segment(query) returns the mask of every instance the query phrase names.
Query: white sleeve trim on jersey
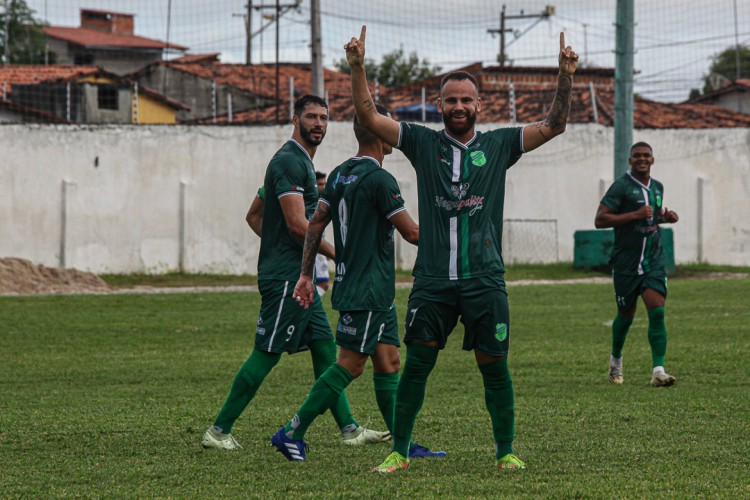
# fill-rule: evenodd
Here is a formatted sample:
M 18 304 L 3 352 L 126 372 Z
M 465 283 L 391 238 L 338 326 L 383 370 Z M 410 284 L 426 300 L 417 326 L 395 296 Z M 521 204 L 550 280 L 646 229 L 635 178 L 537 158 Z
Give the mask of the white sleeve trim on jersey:
M 399 122 L 399 132 L 398 141 L 396 145 L 396 148 L 400 149 L 402 141 L 402 132 L 404 124 L 403 122 Z
M 304 196 L 304 194 L 296 191 L 290 191 L 279 194 L 277 197 L 279 199 L 285 196 L 292 195 Z
M 320 202 L 318 203 L 323 203 L 330 207 L 331 205 L 331 203 L 327 200 L 321 197 L 318 201 Z
M 524 132 L 525 126 L 520 128 L 520 146 L 522 153 L 525 153 L 524 142 L 523 143 Z
M 386 219 L 389 219 L 396 214 L 402 211 L 406 210 L 406 208 L 404 207 L 400 207 L 390 213 L 386 216 Z

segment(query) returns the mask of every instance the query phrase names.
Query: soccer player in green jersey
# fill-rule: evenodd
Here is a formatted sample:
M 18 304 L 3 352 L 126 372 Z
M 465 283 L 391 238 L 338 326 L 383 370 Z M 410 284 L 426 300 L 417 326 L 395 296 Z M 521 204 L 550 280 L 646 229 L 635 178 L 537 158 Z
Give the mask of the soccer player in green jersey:
M 651 385 L 655 387 L 672 386 L 677 379 L 665 372 L 664 366 L 667 343 L 667 334 L 665 324 L 665 305 L 667 293 L 667 278 L 664 265 L 664 258 L 659 223 L 676 223 L 679 219 L 677 213 L 663 206 L 663 185 L 649 175 L 654 159 L 651 146 L 644 142 L 638 142 L 631 147 L 629 161 L 631 170 L 614 182 L 601 201 L 595 217 L 595 228 L 614 228 L 615 244 L 611 260 L 618 313 L 612 324 L 612 347 L 609 370 L 609 381 L 615 384 L 623 384 L 622 361 L 622 350 L 636 311 L 638 295 L 642 298 L 647 310 L 648 320 L 648 338 L 651 349 L 653 366 Z
M 265 378 L 278 362 L 284 352 L 291 354 L 308 349 L 312 356 L 313 369 L 316 379 L 335 361 L 336 349 L 331 330 L 320 299 L 317 294 L 311 308 L 304 310 L 298 306 L 292 296 L 293 286 L 298 276 L 302 255 L 302 248 L 308 224 L 308 217 L 312 215 L 319 198 L 312 159 L 327 130 L 328 110 L 326 103 L 318 96 L 306 95 L 295 102 L 293 121 L 294 130 L 291 139 L 283 145 L 270 162 L 266 171 L 263 189 L 265 196 L 260 227 L 261 239 L 258 267 L 258 286 L 262 300 L 256 331 L 254 350 L 236 375 L 227 398 L 212 426 L 204 433 L 201 443 L 204 448 L 235 449 L 240 446 L 231 434 L 232 426 L 253 398 Z M 330 409 L 341 431 L 343 440 L 349 444 L 363 444 L 379 442 L 390 439 L 390 433 L 375 431 L 359 426 L 352 415 L 346 396 L 343 392 Z M 319 250 L 332 259 L 334 248 L 324 241 Z
M 390 431 L 392 427 L 400 363 L 398 351 L 399 341 L 396 312 L 393 302 L 395 295 L 395 270 L 394 227 L 408 242 L 417 245 L 419 237 L 419 228 L 406 211 L 400 190 L 393 176 L 382 168 L 383 157 L 392 152 L 392 147 L 359 125 L 355 117 L 354 130 L 359 146 L 357 155 L 336 168 L 329 177 L 315 214 L 310 222 L 304 248 L 301 272 L 294 292 L 297 300 L 304 308 L 310 307 L 315 301 L 312 278 L 314 258 L 326 226 L 333 220 L 336 270 L 332 298 L 332 307 L 341 313 L 335 337 L 340 348 L 337 361 L 316 381 L 304 403 L 292 420 L 271 437 L 271 443 L 290 461 L 302 461 L 306 459 L 305 433 L 315 418 L 333 404 L 351 382 L 362 374 L 367 359 L 372 357 L 374 370 L 373 379 L 377 404 Z M 413 442 L 409 456 L 416 457 L 445 456 L 445 452 L 434 452 Z M 385 107 L 377 105 L 378 112 L 387 115 Z
M 507 360 L 511 331 L 501 249 L 505 179 L 507 170 L 525 153 L 535 149 L 565 131 L 570 105 L 573 72 L 577 69 L 578 57 L 560 33 L 559 70 L 557 91 L 546 120 L 523 127 L 502 128 L 485 133 L 475 131 L 475 121 L 483 107 L 476 79 L 466 72 L 448 73 L 441 82 L 438 106 L 446 129 L 438 131 L 412 123 L 400 123 L 377 113 L 368 89 L 364 67 L 366 29 L 363 25 L 359 39 L 353 38 L 344 46 L 351 70 L 353 102 L 360 123 L 387 143 L 400 149 L 410 161 L 417 174 L 420 230 L 421 237 L 414 272 L 415 279 L 408 303 L 404 340 L 407 345 L 405 366 L 398 385 L 392 452 L 374 471 L 389 473 L 409 467 L 408 448 L 416 417 L 423 404 L 427 379 L 459 318 L 465 326 L 463 349 L 473 351 L 484 382 L 486 406 L 490 414 L 498 469 L 520 469 L 526 466 L 513 452 L 514 426 L 514 395 Z

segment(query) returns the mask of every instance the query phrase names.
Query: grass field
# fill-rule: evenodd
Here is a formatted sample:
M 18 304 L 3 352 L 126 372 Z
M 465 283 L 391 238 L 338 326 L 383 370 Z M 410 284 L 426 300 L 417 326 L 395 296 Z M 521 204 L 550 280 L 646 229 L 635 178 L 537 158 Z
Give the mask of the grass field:
M 750 364 L 750 279 L 737 280 L 671 280 L 667 314 L 669 337 L 667 369 L 679 379 L 675 388 L 651 389 L 645 313 L 640 309 L 625 347 L 625 384 L 618 388 L 606 382 L 611 320 L 614 314 L 611 285 L 596 284 L 519 286 L 510 288 L 513 334 L 510 364 L 516 390 L 517 426 L 516 451 L 529 465 L 526 471 L 499 473 L 495 470 L 491 435 L 480 376 L 471 355 L 460 350 L 460 326 L 454 333 L 431 378 L 414 435 L 421 444 L 448 451 L 448 458 L 414 461 L 410 469 L 395 477 L 381 477 L 368 471 L 390 452 L 387 444 L 357 449 L 341 445 L 332 419 L 326 414 L 307 433 L 311 447 L 306 464 L 291 464 L 267 445 L 270 435 L 292 416 L 313 382 L 308 354 L 283 357 L 233 431 L 244 447 L 237 452 L 204 451 L 199 444 L 200 436 L 219 410 L 234 374 L 250 352 L 260 296 L 252 293 L 0 297 L 0 497 L 240 497 L 367 498 L 630 497 L 671 498 L 704 497 L 737 498 L 750 496 Z M 372 392 L 371 370 L 349 388 L 354 414 L 362 424 L 371 416 L 373 428 L 384 428 Z M 398 290 L 397 305 L 403 313 L 408 290 Z

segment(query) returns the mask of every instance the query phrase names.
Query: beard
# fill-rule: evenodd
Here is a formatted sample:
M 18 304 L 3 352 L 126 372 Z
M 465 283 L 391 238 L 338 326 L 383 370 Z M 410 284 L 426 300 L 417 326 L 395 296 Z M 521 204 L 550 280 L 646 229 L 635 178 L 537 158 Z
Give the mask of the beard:
M 313 146 L 317 146 L 321 143 L 325 136 L 326 132 L 325 130 L 319 127 L 310 129 L 305 128 L 301 123 L 300 126 L 300 136 L 308 143 Z M 321 132 L 320 138 L 312 138 L 312 131 Z
M 443 114 L 442 117 L 445 128 L 454 136 L 460 136 L 472 130 L 476 121 L 476 112 L 471 113 L 466 110 L 465 115 L 466 119 L 464 123 L 460 124 L 453 123 L 453 114 Z

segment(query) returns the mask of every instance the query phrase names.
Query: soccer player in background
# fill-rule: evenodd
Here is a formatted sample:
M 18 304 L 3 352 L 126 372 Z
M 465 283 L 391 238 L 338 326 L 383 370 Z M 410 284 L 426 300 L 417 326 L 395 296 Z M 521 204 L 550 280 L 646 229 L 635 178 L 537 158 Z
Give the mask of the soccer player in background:
M 679 219 L 678 214 L 663 206 L 663 185 L 649 174 L 654 161 L 653 151 L 650 145 L 644 142 L 638 142 L 631 147 L 629 159 L 631 170 L 614 182 L 607 191 L 598 208 L 595 219 L 595 228 L 614 228 L 615 244 L 611 260 L 616 301 L 618 312 L 612 324 L 612 346 L 609 369 L 609 381 L 615 384 L 623 384 L 622 350 L 636 311 L 638 296 L 642 298 L 648 314 L 648 338 L 651 349 L 653 366 L 651 384 L 655 387 L 672 386 L 676 378 L 666 373 L 664 368 L 667 342 L 667 333 L 665 325 L 665 306 L 667 291 L 667 281 L 659 223 L 676 223 Z
M 414 271 L 415 281 L 408 301 L 404 340 L 407 345 L 405 366 L 398 385 L 392 452 L 375 470 L 384 473 L 395 472 L 409 467 L 408 450 L 413 427 L 424 400 L 427 379 L 459 318 L 465 326 L 463 349 L 473 351 L 484 382 L 485 400 L 492 424 L 497 469 L 523 469 L 526 465 L 513 453 L 514 427 L 514 393 L 507 362 L 511 329 L 501 249 L 505 179 L 507 170 L 518 161 L 522 154 L 536 149 L 565 130 L 571 101 L 572 77 L 578 65 L 578 54 L 565 45 L 564 34 L 560 33 L 559 68 L 557 91 L 545 120 L 522 127 L 503 128 L 484 133 L 475 131 L 475 122 L 483 107 L 476 79 L 469 72 L 448 73 L 441 82 L 438 106 L 446 129 L 438 131 L 413 123 L 400 123 L 378 113 L 369 92 L 364 66 L 366 29 L 363 25 L 359 39 L 353 38 L 344 46 L 351 70 L 353 102 L 360 123 L 388 144 L 398 148 L 406 155 L 416 172 L 421 237 Z
M 285 352 L 292 354 L 308 348 L 311 354 L 314 374 L 317 379 L 336 359 L 336 348 L 331 330 L 320 299 L 316 294 L 310 309 L 301 309 L 292 298 L 293 285 L 298 276 L 302 257 L 302 248 L 308 224 L 307 217 L 312 215 L 319 197 L 312 160 L 326 133 L 328 120 L 328 109 L 324 100 L 317 96 L 307 95 L 297 100 L 294 107 L 293 125 L 294 129 L 291 139 L 282 146 L 269 163 L 264 182 L 265 201 L 263 207 L 261 234 L 261 245 L 258 264 L 258 287 L 261 294 L 261 307 L 256 330 L 254 350 L 236 375 L 227 398 L 216 419 L 203 435 L 201 442 L 204 448 L 235 449 L 240 446 L 231 434 L 232 426 L 253 398 L 264 380 Z M 353 417 L 345 393 L 330 407 L 344 441 L 349 444 L 363 444 L 380 442 L 390 439 L 389 432 L 377 432 L 360 426 Z M 335 251 L 330 244 L 323 242 L 319 250 L 333 259 Z
M 309 225 L 304 247 L 301 271 L 295 290 L 295 297 L 305 309 L 314 303 L 315 295 L 312 284 L 313 258 L 317 251 L 325 228 L 333 220 L 336 271 L 332 297 L 332 307 L 340 312 L 336 336 L 339 352 L 337 359 L 315 383 L 305 401 L 292 420 L 271 437 L 271 442 L 289 461 L 304 461 L 306 457 L 305 433 L 315 418 L 336 402 L 348 385 L 363 372 L 367 359 L 372 357 L 374 370 L 373 380 L 377 403 L 388 429 L 392 430 L 400 361 L 397 348 L 400 346 L 395 305 L 395 265 L 394 226 L 407 242 L 417 245 L 419 238 L 419 228 L 407 212 L 396 179 L 382 167 L 383 158 L 392 152 L 392 147 L 362 127 L 354 118 L 354 131 L 359 147 L 356 155 L 336 168 L 331 174 Z M 445 456 L 445 452 L 434 452 L 412 441 L 409 452 L 411 457 Z M 384 107 L 377 104 L 377 111 L 383 115 L 389 115 Z

